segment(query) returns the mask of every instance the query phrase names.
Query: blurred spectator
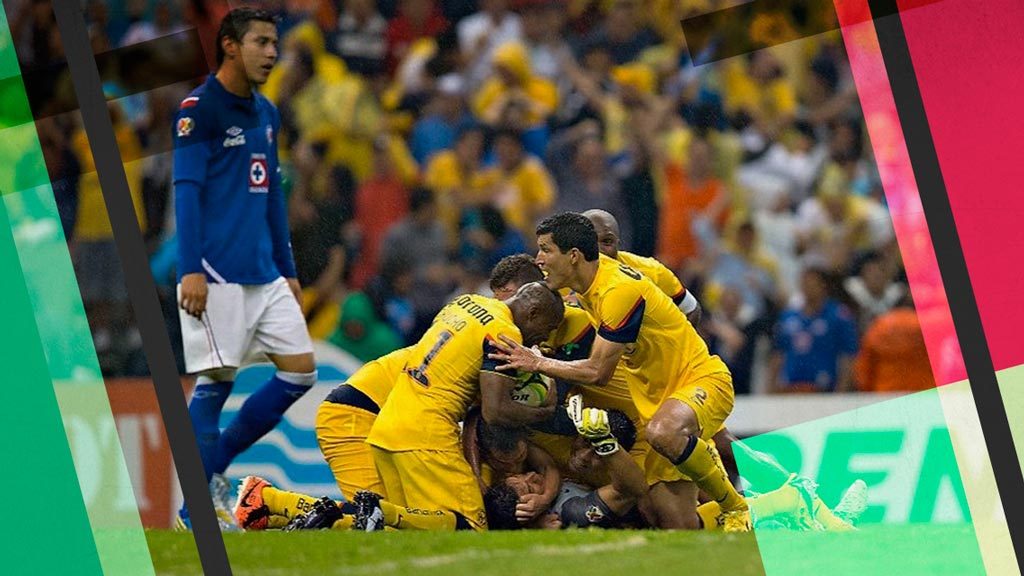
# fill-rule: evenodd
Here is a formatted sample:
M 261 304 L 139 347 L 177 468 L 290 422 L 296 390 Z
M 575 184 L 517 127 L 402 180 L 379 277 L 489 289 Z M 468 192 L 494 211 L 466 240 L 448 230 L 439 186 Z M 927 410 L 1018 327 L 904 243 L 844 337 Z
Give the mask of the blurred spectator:
M 554 117 L 554 124 L 559 127 L 571 126 L 585 119 L 604 119 L 603 99 L 598 96 L 614 88 L 611 73 L 613 65 L 607 46 L 596 43 L 589 43 L 580 48 L 580 59 L 578 63 L 573 59 L 570 51 L 565 47 L 556 54 L 559 59 L 559 68 L 566 76 L 559 81 L 559 88 L 561 96 L 558 110 Z
M 379 143 L 375 149 L 373 169 L 370 175 L 359 187 L 356 193 L 355 208 L 355 225 L 347 232 L 353 237 L 352 242 L 358 243 L 351 282 L 355 288 L 362 288 L 371 277 L 377 272 L 380 261 L 381 246 L 388 230 L 406 214 L 409 204 L 409 195 L 404 184 L 397 174 L 386 147 Z
M 747 148 L 751 150 L 761 149 L 777 138 L 792 121 L 797 111 L 797 99 L 792 81 L 786 77 L 782 64 L 771 48 L 750 52 L 744 57 L 732 59 L 724 65 L 722 81 L 722 92 L 725 98 L 725 108 L 736 126 L 744 132 Z
M 462 239 L 460 246 L 460 261 L 468 271 L 485 271 L 484 277 L 505 256 L 527 252 L 527 247 L 523 235 L 517 230 L 508 226 L 500 211 L 489 205 L 485 205 L 476 210 L 470 211 L 464 219 L 461 233 Z
M 388 260 L 382 261 L 379 274 L 368 282 L 364 291 L 370 299 L 377 318 L 383 319 L 404 344 L 413 344 L 418 337 L 415 333 L 417 321 L 415 310 L 410 296 L 414 286 L 414 281 L 411 262 L 405 255 L 393 254 Z
M 844 392 L 852 390 L 851 363 L 858 346 L 856 325 L 848 310 L 829 296 L 826 272 L 817 268 L 807 268 L 802 275 L 802 303 L 783 312 L 776 327 L 774 350 L 769 371 L 771 392 Z
M 524 46 L 516 41 L 500 45 L 494 52 L 493 58 L 494 72 L 472 98 L 472 111 L 477 118 L 491 127 L 525 130 L 542 124 L 555 109 L 558 101 L 557 89 L 550 81 L 535 75 L 531 69 L 528 55 Z
M 36 126 L 43 158 L 52 189 L 65 239 L 69 242 L 73 241 L 79 200 L 79 180 L 81 176 L 81 166 L 76 155 L 68 145 L 68 138 L 59 122 L 53 117 L 37 120 Z M 15 190 L 22 191 L 44 184 L 38 180 L 39 167 L 35 165 L 25 165 L 25 161 L 32 161 L 32 155 L 26 155 L 16 170 Z
M 196 29 L 210 70 L 216 70 L 217 66 L 216 58 L 217 50 L 216 40 L 221 21 L 231 8 L 228 3 L 221 0 L 183 0 L 183 13 L 184 19 L 188 24 Z
M 432 157 L 425 168 L 423 180 L 425 186 L 434 191 L 441 220 L 444 225 L 451 247 L 456 244 L 459 233 L 459 225 L 464 209 L 478 206 L 488 201 L 492 186 L 496 183 L 498 175 L 495 170 L 486 170 L 483 165 L 485 138 L 482 127 L 470 124 L 460 126 L 453 149 L 439 152 Z
M 447 239 L 443 224 L 439 221 L 437 205 L 432 191 L 426 188 L 416 188 L 411 191 L 409 199 L 409 213 L 386 232 L 380 252 L 380 261 L 387 263 L 403 259 L 409 263 L 416 288 L 409 295 L 416 314 L 417 326 L 415 334 L 421 333 L 429 324 L 435 314 L 443 305 L 447 296 L 455 286 L 448 264 Z
M 118 359 L 106 354 L 116 349 L 124 351 L 122 340 L 138 334 L 128 330 L 130 320 L 125 283 L 89 142 L 84 129 L 79 129 L 72 138 L 72 146 L 82 173 L 79 183 L 79 200 L 74 232 L 73 261 L 83 301 L 91 326 L 97 352 L 104 353 L 104 360 L 115 363 Z M 109 106 L 116 138 L 140 228 L 145 232 L 146 224 L 142 193 L 142 151 L 137 136 L 117 105 L 110 102 Z M 112 366 L 101 366 L 109 371 Z
M 809 121 L 816 124 L 826 124 L 848 113 L 850 108 L 857 105 L 856 87 L 847 67 L 842 67 L 829 53 L 821 52 L 809 63 L 809 71 L 801 95 L 805 110 L 804 117 Z
M 756 347 L 759 337 L 771 333 L 771 319 L 767 316 L 759 317 L 754 309 L 745 303 L 739 290 L 728 286 L 707 288 L 702 299 L 708 313 L 701 324 L 711 352 L 721 357 L 729 367 L 732 376 L 735 393 L 748 395 L 751 391 Z
M 800 205 L 797 213 L 798 249 L 805 258 L 826 262 L 832 271 L 845 271 L 851 262 L 855 252 L 875 248 L 869 225 L 869 208 L 867 199 L 850 194 L 848 179 L 839 167 L 831 164 L 823 173 L 816 196 L 806 200 Z
M 357 74 L 370 75 L 376 74 L 385 69 L 387 53 L 387 42 L 386 35 L 388 23 L 378 11 L 376 0 L 342 0 L 343 9 L 339 17 L 337 29 L 328 43 L 329 49 L 342 58 L 349 69 Z
M 388 71 L 393 73 L 398 65 L 407 55 L 411 45 L 418 39 L 436 36 L 448 27 L 448 23 L 438 10 L 434 0 L 400 0 L 398 11 L 398 15 L 389 22 L 386 35 L 388 48 Z
M 917 314 L 908 295 L 898 306 L 876 318 L 865 333 L 861 349 L 854 365 L 854 374 L 858 390 L 868 392 L 922 391 L 934 388 L 936 384 Z
M 493 197 L 494 204 L 502 213 L 509 225 L 519 230 L 525 238 L 533 239 L 535 227 L 540 218 L 550 210 L 556 199 L 556 190 L 550 175 L 540 160 L 526 153 L 522 143 L 522 134 L 514 130 L 504 130 L 497 133 L 494 138 L 494 147 L 497 164 L 494 169 L 498 175 L 498 180 Z
M 721 243 L 716 242 L 716 236 L 707 217 L 696 221 L 696 228 L 702 239 L 704 276 L 709 286 L 735 290 L 740 297 L 743 305 L 756 320 L 767 313 L 776 297 L 778 285 L 776 260 L 762 248 L 754 223 L 749 218 L 739 218 L 727 228 Z
M 436 88 L 436 93 L 424 110 L 421 118 L 413 127 L 410 137 L 410 145 L 411 153 L 418 163 L 425 165 L 433 154 L 454 147 L 456 134 L 461 126 L 471 121 L 466 111 L 464 83 L 460 76 L 451 73 L 439 79 Z
M 303 289 L 303 308 L 311 334 L 316 338 L 325 338 L 337 325 L 339 312 L 338 306 L 344 287 L 344 274 L 347 267 L 347 256 L 345 230 L 354 216 L 355 181 L 350 172 L 344 167 L 330 164 L 308 158 L 301 161 L 302 167 L 296 171 L 296 181 L 290 199 L 290 214 L 293 250 L 299 282 Z
M 769 144 L 766 148 L 751 156 L 737 171 L 737 183 L 748 191 L 751 208 L 757 210 L 767 209 L 779 202 L 785 202 L 787 206 L 798 204 L 807 198 L 827 158 L 826 146 L 819 145 L 812 126 L 804 122 L 797 122 L 792 129 L 785 130 L 779 141 Z
M 585 42 L 607 45 L 612 60 L 615 64 L 620 65 L 628 63 L 637 59 L 643 50 L 657 43 L 657 36 L 643 23 L 643 12 L 640 0 L 611 0 L 605 20 L 586 37 Z
M 466 67 L 467 78 L 471 90 L 475 90 L 491 73 L 492 55 L 496 49 L 506 43 L 521 40 L 521 24 L 519 16 L 509 10 L 508 0 L 479 0 L 479 11 L 461 20 L 457 25 L 458 40 Z
M 561 33 L 565 22 L 563 8 L 557 0 L 520 0 L 517 4 L 520 10 L 522 29 L 522 40 L 528 51 L 531 67 L 535 74 L 557 83 L 561 75 L 561 59 L 559 53 L 564 43 Z
M 12 37 L 17 46 L 19 60 L 24 68 L 32 65 L 43 66 L 63 57 L 63 52 L 60 48 L 59 36 L 51 0 L 29 0 L 21 4 L 21 9 L 16 12 L 10 23 Z
M 666 180 L 665 193 L 660 206 L 661 224 L 659 228 L 658 245 L 659 260 L 671 269 L 678 270 L 683 268 L 687 261 L 698 255 L 698 245 L 693 233 L 694 220 L 700 218 L 709 219 L 720 225 L 726 216 L 721 209 L 726 199 L 724 185 L 713 173 L 712 147 L 705 138 L 693 137 L 689 145 L 688 163 L 685 167 L 678 163 L 666 163 L 664 172 Z M 719 214 L 712 215 L 709 209 L 717 206 Z
M 367 362 L 375 359 L 401 347 L 403 342 L 394 331 L 375 313 L 373 304 L 369 296 L 362 292 L 356 292 L 349 295 L 344 301 L 341 307 L 340 320 L 337 328 L 329 338 L 329 342 L 348 352 L 361 361 Z
M 176 20 L 167 0 L 161 0 L 156 3 L 154 10 L 154 18 L 152 22 L 144 19 L 145 4 L 144 0 L 135 0 L 130 3 L 130 24 L 120 42 L 120 46 L 127 46 L 144 42 L 175 33 L 183 30 L 181 23 Z
M 624 222 L 626 217 L 618 181 L 610 172 L 603 142 L 600 138 L 600 127 L 595 121 L 587 120 L 563 131 L 551 144 L 548 151 L 548 164 L 552 169 L 557 186 L 558 195 L 553 212 L 571 211 L 580 213 L 592 209 L 604 210 Z M 620 231 L 620 239 L 623 245 L 630 246 L 631 232 L 627 228 Z
M 862 258 L 856 275 L 847 278 L 842 282 L 845 294 L 857 315 L 860 331 L 864 332 L 873 321 L 890 310 L 902 301 L 907 294 L 907 287 L 894 280 L 895 273 L 880 253 L 870 253 Z

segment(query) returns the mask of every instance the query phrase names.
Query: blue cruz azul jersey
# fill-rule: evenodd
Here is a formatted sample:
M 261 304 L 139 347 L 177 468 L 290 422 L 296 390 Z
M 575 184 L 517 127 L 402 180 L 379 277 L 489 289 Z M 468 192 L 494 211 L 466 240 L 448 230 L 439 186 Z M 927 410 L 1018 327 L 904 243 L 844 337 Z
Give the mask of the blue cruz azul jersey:
M 254 285 L 269 283 L 282 276 L 292 279 L 296 274 L 290 244 L 286 209 L 278 163 L 277 137 L 280 126 L 280 114 L 270 101 L 254 91 L 252 97 L 245 98 L 229 93 L 213 74 L 182 102 L 173 126 L 175 147 L 173 168 L 179 257 L 178 278 L 186 274 L 203 272 L 211 282 Z

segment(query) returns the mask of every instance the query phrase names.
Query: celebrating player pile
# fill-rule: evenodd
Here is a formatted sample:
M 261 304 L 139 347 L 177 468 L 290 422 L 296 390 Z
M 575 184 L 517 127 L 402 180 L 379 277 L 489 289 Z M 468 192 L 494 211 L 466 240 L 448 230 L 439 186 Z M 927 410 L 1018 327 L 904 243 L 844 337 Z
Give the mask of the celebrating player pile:
M 689 517 L 696 517 L 698 488 L 721 505 L 726 531 L 749 530 L 749 514 L 746 502 L 732 486 L 710 440 L 726 420 L 733 406 L 733 392 L 728 367 L 716 356 L 710 355 L 704 342 L 674 302 L 639 272 L 599 253 L 597 235 L 592 222 L 581 214 L 561 213 L 545 220 L 537 227 L 538 247 L 537 263 L 547 274 L 547 281 L 552 288 L 573 290 L 580 305 L 598 321 L 598 333 L 588 358 L 574 361 L 555 360 L 513 341 L 502 339 L 501 349 L 491 357 L 504 363 L 498 369 L 515 369 L 536 372 L 587 386 L 603 386 L 610 381 L 621 358 L 625 362 L 627 382 L 648 440 L 655 451 L 674 464 L 688 479 L 672 482 L 669 488 Z

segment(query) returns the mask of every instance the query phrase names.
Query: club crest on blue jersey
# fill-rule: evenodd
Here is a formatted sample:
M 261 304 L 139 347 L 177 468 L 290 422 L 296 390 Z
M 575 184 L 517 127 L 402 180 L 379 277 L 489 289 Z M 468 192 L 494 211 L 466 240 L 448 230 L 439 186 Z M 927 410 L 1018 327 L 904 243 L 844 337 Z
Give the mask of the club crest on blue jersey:
M 185 137 L 189 136 L 192 132 L 194 128 L 194 120 L 190 117 L 183 117 L 178 120 L 177 125 L 177 137 Z
M 259 154 L 253 153 L 251 159 L 249 173 L 249 193 L 269 193 L 269 171 L 268 162 L 265 154 Z

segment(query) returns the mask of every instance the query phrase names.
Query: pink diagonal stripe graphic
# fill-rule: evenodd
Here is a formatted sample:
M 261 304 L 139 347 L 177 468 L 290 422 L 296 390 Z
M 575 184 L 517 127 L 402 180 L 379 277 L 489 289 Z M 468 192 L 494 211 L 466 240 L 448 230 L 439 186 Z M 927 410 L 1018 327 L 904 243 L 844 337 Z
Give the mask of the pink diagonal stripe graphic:
M 1024 4 L 1017 0 L 948 0 L 921 8 L 905 0 L 899 2 L 905 34 L 975 296 L 995 370 L 1001 370 L 1024 363 L 1024 346 L 1020 345 L 1020 328 L 1024 322 L 1024 306 L 1020 302 L 1024 283 L 1020 269 L 1024 244 L 1024 197 L 1021 193 L 1024 171 L 1021 140 L 1024 128 L 1020 97 L 1024 92 L 1024 33 Z
M 964 380 L 967 376 L 920 198 L 874 26 L 866 0 L 834 0 L 845 44 L 858 92 L 869 136 L 892 217 L 897 240 L 900 248 L 936 382 L 942 385 Z

